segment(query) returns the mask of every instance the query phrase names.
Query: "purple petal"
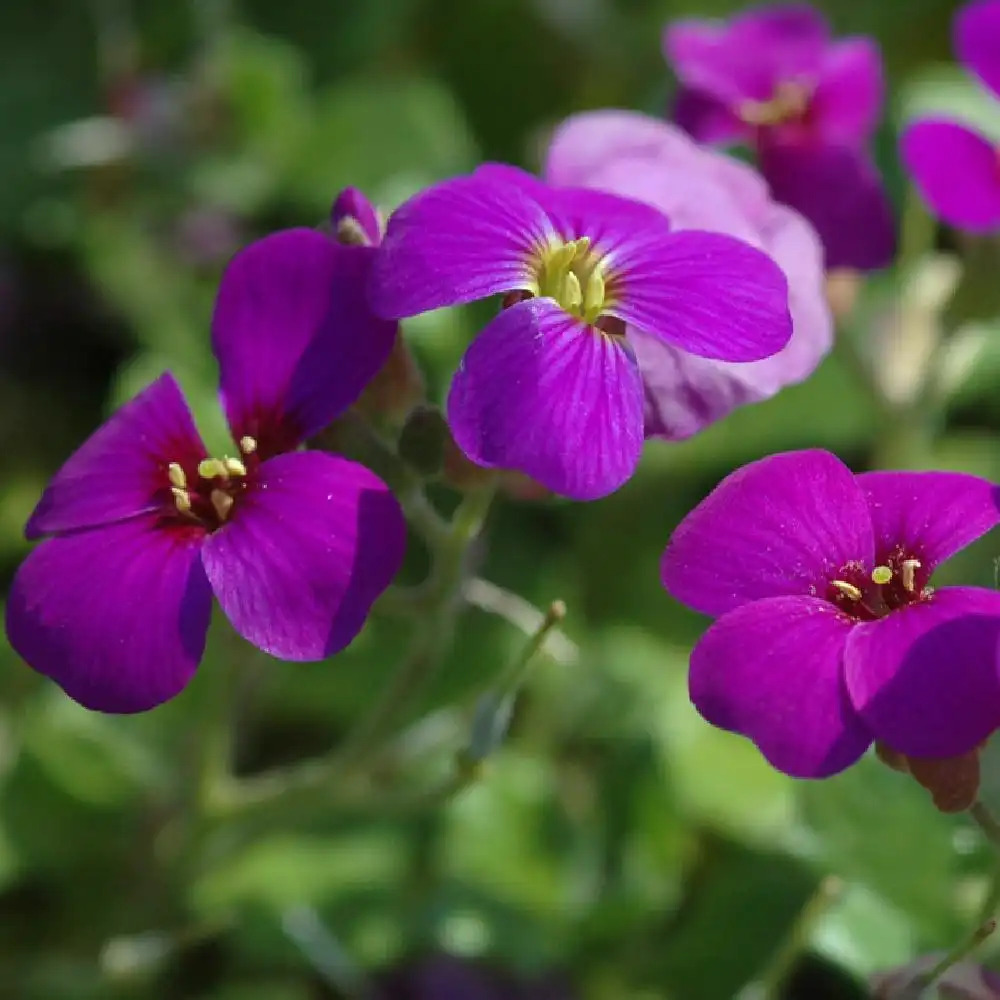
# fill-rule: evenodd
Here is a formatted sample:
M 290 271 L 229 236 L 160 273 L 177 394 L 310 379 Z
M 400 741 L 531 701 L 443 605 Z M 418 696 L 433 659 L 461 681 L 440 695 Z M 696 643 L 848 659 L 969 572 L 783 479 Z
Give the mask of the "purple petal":
M 111 416 L 64 464 L 50 483 L 26 525 L 25 534 L 30 540 L 44 535 L 109 524 L 159 508 L 170 485 L 167 468 L 171 462 L 194 466 L 207 455 L 175 377 L 166 372 Z
M 396 335 L 396 324 L 374 317 L 366 303 L 365 288 L 376 251 L 370 248 L 342 246 L 315 230 L 297 229 L 276 233 L 251 244 L 234 258 L 222 279 L 212 323 L 213 348 L 220 365 L 220 394 L 235 439 L 253 436 L 263 457 L 292 448 L 323 427 L 355 401 L 389 355 Z
M 1000 593 L 978 588 L 958 587 L 940 589 L 929 599 L 890 613 L 884 619 L 858 626 L 849 638 L 845 654 L 845 677 L 852 702 L 875 736 L 898 752 L 913 757 L 950 757 L 968 753 L 1000 725 Z
M 750 361 L 773 355 L 788 343 L 793 329 L 788 306 L 788 283 L 781 269 L 769 256 L 739 240 L 721 234 L 702 232 L 660 233 L 648 229 L 634 230 L 630 239 L 619 242 L 611 266 L 615 276 L 612 287 L 615 300 L 608 312 L 693 354 L 731 361 Z
M 811 101 L 810 114 L 827 141 L 849 145 L 865 143 L 875 131 L 881 115 L 885 97 L 885 87 L 881 52 L 876 42 L 867 38 L 851 38 L 834 44 L 825 53 L 819 79 Z
M 683 84 L 729 103 L 746 99 L 767 100 L 772 96 L 776 83 L 815 76 L 828 40 L 828 27 L 822 15 L 808 4 L 786 3 L 759 7 L 734 18 L 726 25 L 720 22 L 680 21 L 669 25 L 664 36 L 664 49 L 667 60 Z
M 471 460 L 483 466 L 518 469 L 557 493 L 578 500 L 596 499 L 614 491 L 634 473 L 642 449 L 642 386 L 634 360 L 622 341 L 587 326 L 545 299 L 532 299 L 504 310 L 486 327 L 469 348 L 454 379 L 448 401 L 449 422 L 457 444 Z
M 851 707 L 843 686 L 843 652 L 853 623 L 827 602 L 813 597 L 772 597 L 744 605 L 724 615 L 709 628 L 692 652 L 689 682 L 691 701 L 711 724 L 750 737 L 773 767 L 793 777 L 820 778 L 840 772 L 860 758 L 873 740 L 870 732 Z
M 345 220 L 352 220 L 358 227 L 370 246 L 377 246 L 381 241 L 381 229 L 378 214 L 368 198 L 358 188 L 348 187 L 340 192 L 335 200 L 331 210 L 331 222 L 335 232 Z
M 954 46 L 959 60 L 995 94 L 1000 95 L 1000 4 L 993 0 L 974 0 L 962 7 L 956 16 L 954 24 Z
M 906 168 L 924 199 L 936 215 L 950 225 L 974 232 L 988 232 L 1000 226 L 1000 155 L 995 145 L 975 131 L 963 125 L 949 121 L 925 119 L 911 124 L 901 138 L 901 155 Z
M 717 616 L 748 602 L 780 595 L 823 595 L 828 584 L 846 564 L 856 560 L 870 566 L 873 555 L 872 527 L 865 498 L 849 469 L 828 451 L 810 450 L 773 455 L 747 465 L 726 477 L 676 528 L 661 562 L 661 579 L 666 589 L 678 600 L 703 613 Z
M 553 224 L 542 207 L 526 191 L 524 185 L 498 175 L 479 173 L 434 185 L 401 206 L 391 215 L 372 278 L 369 295 L 377 314 L 391 318 L 401 318 L 445 306 L 468 302 L 511 290 L 529 288 L 532 280 L 530 261 L 533 251 L 554 235 Z
M 741 119 L 733 109 L 734 105 L 717 99 L 700 91 L 681 86 L 675 97 L 671 117 L 678 126 L 698 141 L 707 144 L 732 144 L 751 141 L 754 129 Z
M 975 476 L 962 473 L 924 471 L 920 472 L 875 472 L 858 475 L 857 480 L 868 503 L 875 533 L 876 555 L 880 562 L 900 547 L 907 555 L 921 558 L 928 576 L 932 569 L 1000 523 L 1000 490 L 990 482 Z
M 7 609 L 7 635 L 12 646 L 30 666 L 54 680 L 75 700 L 87 708 L 112 713 L 145 711 L 177 695 L 192 678 L 203 653 L 211 611 L 211 593 L 199 557 L 202 533 L 188 530 L 163 530 L 154 516 L 144 516 L 44 541 L 29 555 L 14 577 Z
M 280 455 L 262 464 L 235 507 L 228 523 L 206 539 L 203 554 L 204 567 L 220 604 L 239 634 L 269 654 L 285 660 L 319 660 L 346 647 L 360 630 L 376 598 L 385 590 L 401 565 L 406 543 L 406 524 L 396 501 L 381 480 L 362 466 L 328 454 L 309 451 Z
M 844 146 L 777 142 L 763 142 L 760 148 L 761 168 L 775 198 L 802 213 L 815 227 L 825 248 L 827 269 L 846 267 L 862 270 L 878 269 L 890 263 L 895 252 L 895 225 L 891 205 L 877 170 L 861 151 Z

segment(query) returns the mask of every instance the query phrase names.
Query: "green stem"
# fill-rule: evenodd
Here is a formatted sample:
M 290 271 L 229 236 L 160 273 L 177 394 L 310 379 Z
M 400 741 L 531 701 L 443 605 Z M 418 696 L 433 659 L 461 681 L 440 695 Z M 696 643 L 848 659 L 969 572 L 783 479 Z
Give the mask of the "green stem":
M 996 849 L 1000 851 L 1000 822 L 993 816 L 991 812 L 981 801 L 977 801 L 969 808 L 969 815 L 980 828 L 986 837 Z

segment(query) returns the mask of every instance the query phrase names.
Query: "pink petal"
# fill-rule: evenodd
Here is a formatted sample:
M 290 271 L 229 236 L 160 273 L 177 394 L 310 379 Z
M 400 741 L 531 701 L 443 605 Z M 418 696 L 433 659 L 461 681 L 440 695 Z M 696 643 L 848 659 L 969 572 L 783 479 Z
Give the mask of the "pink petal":
M 69 696 L 87 708 L 112 713 L 145 711 L 177 695 L 191 679 L 203 654 L 211 610 L 211 592 L 198 556 L 202 535 L 195 531 L 161 529 L 155 516 L 140 516 L 126 521 L 46 540 L 29 555 L 14 577 L 7 609 L 7 633 L 10 643 L 29 665 L 58 683 Z
M 995 0 L 974 0 L 963 6 L 956 16 L 954 24 L 954 46 L 959 60 L 995 94 L 1000 95 L 1000 3 Z
M 293 447 L 323 428 L 355 401 L 389 355 L 396 335 L 396 323 L 376 318 L 366 304 L 366 285 L 376 251 L 372 248 L 340 245 L 315 230 L 295 229 L 276 233 L 251 244 L 235 257 L 224 274 L 217 299 L 212 326 L 213 349 L 219 361 L 222 400 L 235 440 L 247 435 L 257 440 L 259 453 L 265 457 Z
M 469 348 L 454 378 L 448 400 L 448 419 L 457 444 L 472 461 L 484 466 L 520 470 L 558 494 L 580 500 L 596 499 L 614 491 L 634 473 L 642 448 L 642 388 L 635 362 L 621 341 L 587 326 L 546 299 L 532 299 L 504 310 L 486 327 Z
M 876 42 L 867 38 L 851 38 L 836 43 L 829 48 L 824 56 L 818 82 L 812 98 L 810 113 L 825 138 L 831 142 L 864 144 L 871 137 L 878 125 L 885 99 L 885 86 L 881 52 Z
M 873 737 L 852 708 L 844 689 L 842 670 L 843 651 L 853 625 L 828 602 L 812 597 L 774 597 L 746 604 L 724 615 L 709 628 L 692 652 L 689 682 L 691 701 L 711 724 L 750 737 L 773 767 L 793 777 L 820 778 L 840 772 L 862 756 Z
M 845 679 L 853 705 L 877 738 L 907 756 L 941 758 L 961 755 L 973 749 L 1000 726 L 1000 593 L 979 588 L 959 587 L 937 590 L 930 599 L 893 612 L 879 621 L 858 626 L 849 638 L 845 654 Z
M 25 530 L 27 538 L 105 525 L 158 509 L 169 495 L 168 465 L 172 462 L 196 465 L 206 454 L 181 390 L 171 373 L 165 373 L 112 415 L 106 423 L 87 439 L 56 473 L 31 516 Z
M 748 602 L 780 595 L 824 595 L 828 584 L 848 562 L 858 561 L 870 566 L 873 555 L 872 526 L 865 499 L 850 470 L 828 451 L 810 450 L 773 455 L 749 464 L 729 475 L 677 526 L 661 562 L 661 579 L 666 589 L 678 600 L 703 613 L 717 616 Z
M 858 475 L 857 480 L 868 503 L 875 533 L 877 557 L 882 560 L 901 546 L 908 555 L 921 558 L 928 576 L 932 569 L 1000 523 L 1000 489 L 986 480 L 964 473 L 924 471 L 920 472 L 875 472 Z
M 721 101 L 701 91 L 682 86 L 675 96 L 671 116 L 675 124 L 699 142 L 714 145 L 724 145 L 750 142 L 754 134 L 754 129 L 741 119 L 734 109 L 737 103 Z
M 375 600 L 386 589 L 402 563 L 407 530 L 399 505 L 379 478 L 360 465 L 323 453 L 306 451 L 280 455 L 262 464 L 234 508 L 229 522 L 205 540 L 203 560 L 210 583 L 225 613 L 239 634 L 269 654 L 285 660 L 319 660 L 346 647 L 360 630 Z
M 642 330 L 694 354 L 730 361 L 750 361 L 773 355 L 789 342 L 793 328 L 788 305 L 788 284 L 783 272 L 769 256 L 741 241 L 722 234 L 692 231 L 660 234 L 651 230 L 634 230 L 629 240 L 622 238 L 612 256 L 615 301 L 608 311 Z
M 545 211 L 520 184 L 502 176 L 477 175 L 455 178 L 427 189 L 399 207 L 390 218 L 370 284 L 370 299 L 378 315 L 397 319 L 445 306 L 468 302 L 502 292 L 529 287 L 531 276 L 529 262 L 533 250 L 554 235 L 553 225 Z
M 1000 226 L 1000 155 L 996 146 L 975 131 L 963 125 L 949 121 L 925 119 L 911 124 L 901 138 L 901 155 L 905 166 L 924 199 L 936 215 L 952 226 L 974 232 L 989 232 Z

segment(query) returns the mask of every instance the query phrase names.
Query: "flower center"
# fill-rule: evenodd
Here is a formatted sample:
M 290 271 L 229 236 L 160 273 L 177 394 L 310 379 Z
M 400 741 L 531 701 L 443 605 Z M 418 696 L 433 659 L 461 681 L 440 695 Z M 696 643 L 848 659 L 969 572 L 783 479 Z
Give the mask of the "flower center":
M 799 81 L 782 81 L 777 84 L 770 99 L 762 101 L 749 99 L 740 103 L 736 110 L 737 115 L 745 124 L 756 127 L 774 126 L 803 119 L 808 111 L 812 88 Z
M 589 324 L 593 325 L 613 300 L 605 259 L 593 251 L 588 236 L 567 242 L 547 244 L 537 251 L 533 261 L 535 286 L 531 290 L 533 294 L 554 299 L 565 311 Z
M 929 577 L 920 560 L 898 550 L 890 558 L 876 566 L 868 573 L 860 563 L 851 563 L 844 567 L 835 579 L 829 581 L 826 599 L 857 621 L 871 621 L 882 618 L 892 612 L 929 597 L 933 591 L 926 586 Z
M 245 489 L 249 466 L 257 450 L 257 440 L 246 435 L 239 442 L 242 457 L 207 458 L 200 461 L 194 470 L 186 470 L 180 462 L 171 462 L 167 467 L 167 477 L 175 514 L 185 523 L 198 523 L 211 532 L 217 529 L 229 519 L 238 497 Z

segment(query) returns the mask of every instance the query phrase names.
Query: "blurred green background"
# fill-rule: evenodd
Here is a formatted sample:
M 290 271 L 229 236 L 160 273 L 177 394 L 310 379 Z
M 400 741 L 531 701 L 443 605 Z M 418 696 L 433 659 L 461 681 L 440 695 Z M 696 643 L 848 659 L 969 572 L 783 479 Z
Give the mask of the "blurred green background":
M 992 858 L 968 823 L 936 814 L 921 789 L 870 760 L 824 784 L 794 782 L 771 771 L 748 743 L 708 728 L 686 702 L 686 655 L 704 623 L 672 602 L 658 585 L 658 557 L 676 521 L 735 465 L 778 449 L 826 445 L 860 470 L 887 446 L 877 414 L 849 369 L 834 355 L 808 383 L 733 416 L 687 444 L 651 446 L 639 476 L 611 499 L 587 505 L 501 501 L 492 512 L 479 574 L 540 606 L 562 597 L 570 608 L 565 630 L 580 650 L 574 662 L 539 665 L 519 706 L 510 737 L 475 784 L 448 802 L 388 815 L 338 802 L 337 788 L 321 789 L 295 813 L 259 817 L 212 837 L 197 859 L 176 857 L 198 770 L 200 721 L 227 660 L 235 660 L 236 767 L 246 775 L 328 750 L 364 711 L 408 640 L 398 620 L 376 617 L 347 653 L 324 665 L 282 665 L 239 646 L 220 627 L 195 683 L 176 701 L 144 717 L 106 718 L 80 710 L 0 644 L 0 996 L 29 1000 L 211 997 L 220 1000 L 303 1000 L 340 996 L 358 973 L 428 949 L 487 958 L 526 972 L 562 969 L 586 1000 L 721 1000 L 766 967 L 827 874 L 844 880 L 840 899 L 803 931 L 806 951 L 785 991 L 786 1000 L 858 997 L 867 974 L 954 942 L 971 927 Z M 658 46 L 669 17 L 734 11 L 732 0 L 153 0 L 6 0 L 0 7 L 0 563 L 5 584 L 27 549 L 20 530 L 48 477 L 107 412 L 167 366 L 187 388 L 209 441 L 222 439 L 207 332 L 214 290 L 223 264 L 240 244 L 282 225 L 319 225 L 338 189 L 353 183 L 387 209 L 424 184 L 494 158 L 536 168 L 548 129 L 572 111 L 611 105 L 662 113 L 673 87 Z M 935 0 L 830 0 L 824 6 L 839 33 L 873 33 L 884 47 L 893 92 L 877 154 L 899 204 L 904 195 L 894 152 L 900 113 L 914 106 L 961 104 L 996 125 L 995 112 L 948 68 L 951 3 Z M 928 462 L 1000 477 L 999 352 L 988 344 L 997 303 L 970 293 L 976 373 L 955 395 Z M 502 619 L 470 608 L 419 712 L 448 720 L 449 706 L 466 706 L 524 641 Z M 407 333 L 437 400 L 483 313 L 457 310 L 412 321 Z M 997 542 L 986 540 L 953 562 L 950 576 L 991 586 Z M 871 318 L 900 288 L 892 273 L 870 283 L 860 315 Z M 981 270 L 993 274 L 993 247 L 977 245 Z M 969 249 L 939 233 L 941 247 Z

